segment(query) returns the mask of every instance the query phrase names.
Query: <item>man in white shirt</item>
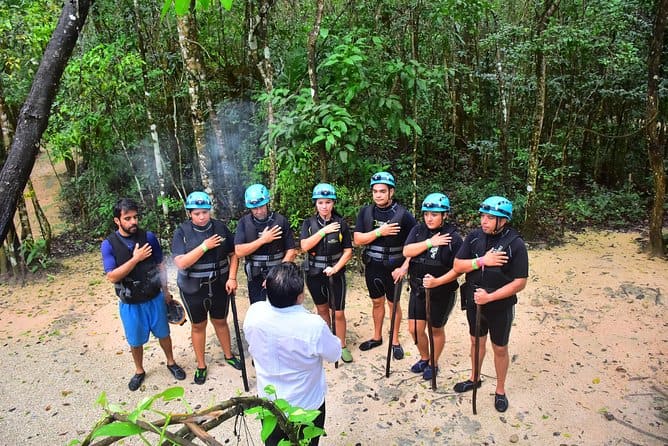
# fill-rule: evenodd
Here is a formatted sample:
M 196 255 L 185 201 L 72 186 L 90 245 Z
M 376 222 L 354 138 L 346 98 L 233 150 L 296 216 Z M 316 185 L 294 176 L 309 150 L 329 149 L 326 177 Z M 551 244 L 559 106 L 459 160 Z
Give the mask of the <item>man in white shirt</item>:
M 323 361 L 337 362 L 341 354 L 340 341 L 332 333 L 322 318 L 307 311 L 302 305 L 304 298 L 304 284 L 303 275 L 299 267 L 291 262 L 285 262 L 273 267 L 268 273 L 265 283 L 268 301 L 259 301 L 249 307 L 244 322 L 244 330 L 256 371 L 258 394 L 262 397 L 268 397 L 264 390 L 267 385 L 273 385 L 276 391 L 276 397 L 287 400 L 291 405 L 307 409 L 318 409 L 321 413 L 314 423 L 318 427 L 324 428 L 326 383 Z M 281 439 L 286 438 L 280 429 L 276 428 L 265 444 L 276 445 Z M 310 445 L 318 445 L 318 438 L 314 438 Z

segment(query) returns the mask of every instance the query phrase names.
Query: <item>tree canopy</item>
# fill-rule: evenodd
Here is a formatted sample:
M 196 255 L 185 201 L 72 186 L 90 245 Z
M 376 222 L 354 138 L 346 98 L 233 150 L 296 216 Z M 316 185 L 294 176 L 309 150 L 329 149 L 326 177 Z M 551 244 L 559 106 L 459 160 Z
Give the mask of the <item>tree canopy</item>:
M 654 22 L 665 1 L 627 0 L 562 1 L 434 0 L 383 0 L 372 2 L 254 0 L 249 2 L 96 0 L 60 84 L 40 145 L 54 161 L 64 160 L 68 170 L 61 200 L 69 218 L 90 234 L 100 235 L 109 230 L 111 207 L 120 194 L 141 198 L 145 208 L 146 225 L 167 233 L 183 215 L 182 198 L 194 189 L 209 188 L 223 217 L 234 220 L 243 212 L 243 188 L 258 181 L 272 188 L 272 206 L 287 215 L 295 228 L 311 211 L 310 190 L 323 180 L 336 185 L 339 211 L 350 219 L 368 198 L 368 178 L 375 170 L 390 170 L 397 178 L 397 199 L 414 208 L 428 193 L 439 191 L 449 195 L 456 219 L 464 225 L 476 215 L 478 203 L 488 195 L 505 195 L 514 202 L 517 224 L 534 238 L 553 239 L 568 225 L 600 224 L 619 227 L 644 220 L 656 199 L 656 178 L 649 174 L 647 125 L 657 130 L 654 152 L 665 160 L 667 95 L 665 34 L 660 35 L 655 73 L 656 113 L 647 117 L 649 41 L 657 34 Z M 21 110 L 63 3 L 53 0 L 13 0 L 0 4 L 0 83 L 9 121 L 21 123 Z M 665 218 L 665 197 L 660 197 L 658 218 Z M 13 213 L 14 205 L 10 200 L 5 211 Z

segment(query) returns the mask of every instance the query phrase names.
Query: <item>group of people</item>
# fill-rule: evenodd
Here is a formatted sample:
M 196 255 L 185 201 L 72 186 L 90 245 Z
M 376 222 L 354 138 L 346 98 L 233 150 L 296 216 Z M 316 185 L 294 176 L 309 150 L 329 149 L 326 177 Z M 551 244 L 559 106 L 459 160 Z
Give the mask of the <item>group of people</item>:
M 172 243 L 172 258 L 178 269 L 177 282 L 191 325 L 191 338 L 197 364 L 193 382 L 203 385 L 208 374 L 205 358 L 206 325 L 210 318 L 228 364 L 239 370 L 243 365 L 232 352 L 227 318 L 230 298 L 236 292 L 239 261 L 243 256 L 250 304 L 244 320 L 244 332 L 256 370 L 258 394 L 263 396 L 265 385 L 272 384 L 280 397 L 303 408 L 321 410 L 316 426 L 324 426 L 326 388 L 323 361 L 354 361 L 346 340 L 346 265 L 353 256 L 353 243 L 362 248 L 366 284 L 372 304 L 373 335 L 359 345 L 362 352 L 383 345 L 383 325 L 386 307 L 394 319 L 389 348 L 395 360 L 403 359 L 404 351 L 399 339 L 402 311 L 398 301 L 405 276 L 409 276 L 408 330 L 421 356 L 409 369 L 428 380 L 439 374 L 438 362 L 445 345 L 444 327 L 455 305 L 459 275 L 467 274 L 460 291 L 462 309 L 466 310 L 471 340 L 471 378 L 454 385 L 455 392 L 466 392 L 480 386 L 479 372 L 490 335 L 497 378 L 494 407 L 502 413 L 509 407 L 504 385 L 509 365 L 508 345 L 517 293 L 525 287 L 528 275 L 528 258 L 525 244 L 515 229 L 508 225 L 512 217 L 512 203 L 504 197 L 490 196 L 479 206 L 480 227 L 463 238 L 448 217 L 451 209 L 447 195 L 431 192 L 421 204 L 423 221 L 418 223 L 413 215 L 393 198 L 397 183 L 389 172 L 378 172 L 371 177 L 370 186 L 373 203 L 360 209 L 352 235 L 345 218 L 336 212 L 336 189 L 329 183 L 316 184 L 311 197 L 315 208 L 314 215 L 302 222 L 299 247 L 306 253 L 302 269 L 295 264 L 296 244 L 287 218 L 269 209 L 270 193 L 264 185 L 254 184 L 246 189 L 244 199 L 249 212 L 240 219 L 234 235 L 223 222 L 211 217 L 212 202 L 207 193 L 196 191 L 187 196 L 185 206 L 190 217 L 175 230 Z M 120 199 L 113 210 L 117 230 L 104 240 L 101 247 L 105 272 L 119 296 L 119 310 L 136 369 L 128 385 L 131 391 L 140 387 L 145 376 L 142 360 L 142 347 L 152 332 L 166 353 L 168 369 L 176 379 L 185 379 L 185 371 L 174 361 L 164 305 L 172 300 L 168 289 L 162 252 L 155 235 L 138 227 L 138 205 L 130 199 Z M 318 315 L 303 309 L 305 284 L 313 300 Z M 267 444 L 277 444 L 283 435 L 278 428 Z M 429 325 L 432 339 L 426 334 Z

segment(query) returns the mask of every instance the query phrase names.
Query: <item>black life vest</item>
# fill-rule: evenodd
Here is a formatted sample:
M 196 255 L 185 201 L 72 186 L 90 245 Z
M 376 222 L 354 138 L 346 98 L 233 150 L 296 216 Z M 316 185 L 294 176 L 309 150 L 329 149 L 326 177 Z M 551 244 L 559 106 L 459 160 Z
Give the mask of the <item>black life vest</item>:
M 282 236 L 281 238 L 263 246 L 259 249 L 265 253 L 261 254 L 254 253 L 246 257 L 246 264 L 254 267 L 258 267 L 264 270 L 277 265 L 281 263 L 285 253 L 285 242 Z M 266 221 L 259 221 L 250 214 L 248 216 L 250 223 L 245 225 L 245 238 L 246 242 L 251 242 L 257 239 L 263 230 L 268 227 L 272 227 L 277 225 L 282 228 L 288 227 L 287 220 L 282 215 L 271 212 Z
M 364 255 L 370 259 L 378 262 L 382 262 L 389 265 L 398 263 L 403 260 L 403 240 L 399 237 L 400 233 L 395 235 L 379 238 L 364 248 Z M 364 215 L 365 226 L 372 229 L 377 228 L 373 215 L 374 205 L 368 205 L 363 209 Z M 393 203 L 395 214 L 392 218 L 385 223 L 397 223 L 401 225 L 406 209 L 398 203 Z
M 192 265 L 184 271 L 178 271 L 183 274 L 190 278 L 209 278 L 222 275 L 229 271 L 228 252 L 224 252 L 224 245 L 222 242 L 221 245 L 213 249 L 209 250 L 200 257 L 196 263 Z M 204 240 L 215 234 L 219 235 L 225 242 L 225 238 L 229 236 L 229 231 L 227 231 L 223 222 L 219 220 L 211 219 L 212 227 L 205 231 L 197 231 L 191 221 L 184 222 L 180 225 L 183 235 L 183 239 L 185 247 L 185 252 L 189 252 L 202 244 Z
M 489 292 L 496 290 L 511 282 L 513 278 L 509 277 L 502 271 L 502 267 L 486 267 L 473 271 L 466 274 L 466 286 L 472 289 L 479 287 L 483 288 Z M 521 236 L 514 228 L 503 228 L 499 238 L 495 238 L 494 246 L 493 247 L 495 251 L 504 251 L 508 255 L 510 263 L 513 254 L 509 247 L 514 240 Z M 488 246 L 489 235 L 485 234 L 481 229 L 477 229 L 473 234 L 474 236 L 470 238 L 470 252 L 478 257 L 482 257 L 493 246 Z M 517 303 L 517 296 L 515 295 L 508 298 L 486 304 L 484 308 L 491 309 L 504 308 L 509 305 Z
M 326 234 L 324 238 L 311 250 L 307 254 L 305 268 L 311 275 L 319 274 L 325 268 L 333 265 L 341 258 L 343 250 L 342 240 L 343 236 L 340 229 L 338 232 Z M 312 235 L 318 232 L 325 225 L 332 222 L 337 222 L 343 227 L 343 219 L 340 215 L 332 214 L 332 220 L 324 224 L 321 224 L 317 215 L 309 218 L 309 234 Z
M 438 277 L 446 273 L 451 268 L 442 262 L 441 249 L 449 250 L 453 259 L 455 254 L 452 250 L 452 243 L 445 246 L 435 246 L 426 250 L 419 255 L 410 259 L 409 269 L 411 277 L 422 278 L 427 274 Z M 448 223 L 437 231 L 430 231 L 425 224 L 419 224 L 416 235 L 416 242 L 421 242 L 430 238 L 435 234 L 453 234 L 458 231 L 455 226 Z
M 137 264 L 133 270 L 119 282 L 114 284 L 115 291 L 120 300 L 125 303 L 132 304 L 148 301 L 157 296 L 161 289 L 160 271 L 157 263 L 152 256 Z M 146 231 L 138 228 L 137 232 L 130 237 L 122 237 L 115 231 L 107 237 L 107 241 L 110 243 L 117 267 L 123 264 L 131 259 L 135 244 L 139 244 L 140 248 L 147 243 Z M 124 239 L 132 240 L 132 247 L 129 246 Z

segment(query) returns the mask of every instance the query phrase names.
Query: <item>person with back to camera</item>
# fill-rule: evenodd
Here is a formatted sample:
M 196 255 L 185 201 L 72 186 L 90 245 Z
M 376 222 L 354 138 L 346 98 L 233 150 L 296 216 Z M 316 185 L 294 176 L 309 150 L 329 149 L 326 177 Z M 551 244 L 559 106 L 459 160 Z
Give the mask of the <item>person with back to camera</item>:
M 372 303 L 372 310 L 374 329 L 373 337 L 360 345 L 360 350 L 365 351 L 382 345 L 382 327 L 385 314 L 385 302 L 387 301 L 390 314 L 393 313 L 395 289 L 407 273 L 409 260 L 403 256 L 403 245 L 411 229 L 417 224 L 412 214 L 393 199 L 396 185 L 393 175 L 387 172 L 379 172 L 371 176 L 370 185 L 374 204 L 363 207 L 358 214 L 353 236 L 354 243 L 359 246 L 364 246 L 365 280 Z M 396 308 L 396 318 L 392 340 L 392 354 L 395 359 L 403 359 L 405 353 L 399 342 L 399 333 L 401 318 L 401 306 Z
M 169 291 L 161 246 L 153 233 L 139 228 L 138 204 L 133 199 L 123 198 L 118 200 L 113 209 L 114 222 L 118 228 L 101 243 L 101 251 L 104 269 L 107 279 L 114 284 L 115 291 L 119 299 L 119 312 L 127 341 L 130 346 L 135 369 L 135 373 L 127 385 L 132 392 L 139 389 L 145 378 L 146 374 L 143 364 L 143 346 L 148 340 L 151 333 L 159 340 L 160 346 L 165 353 L 167 368 L 178 381 L 186 378 L 185 372 L 174 360 L 170 332 L 167 315 L 167 305 L 173 300 Z
M 207 319 L 209 316 L 227 363 L 239 371 L 242 363 L 232 354 L 229 326 L 227 322 L 230 295 L 237 290 L 237 281 L 238 259 L 234 252 L 233 235 L 222 221 L 211 218 L 212 201 L 208 194 L 196 190 L 187 196 L 185 206 L 190 218 L 179 226 L 173 235 L 172 250 L 175 265 L 179 268 L 177 281 L 188 316 L 191 322 L 191 340 L 197 363 L 197 368 L 194 375 L 194 383 L 201 385 L 205 383 L 208 371 L 205 355 Z
M 261 301 L 250 306 L 246 314 L 243 327 L 255 365 L 258 395 L 266 398 L 265 386 L 272 385 L 275 389 L 277 398 L 285 399 L 290 405 L 306 409 L 318 409 L 321 413 L 314 421 L 315 426 L 323 429 L 326 415 L 325 397 L 327 388 L 323 361 L 334 362 L 339 359 L 341 352 L 340 340 L 331 333 L 327 325 L 320 316 L 310 312 L 302 306 L 304 299 L 304 284 L 303 273 L 299 267 L 291 262 L 285 262 L 269 270 L 266 280 L 267 301 Z M 266 445 L 276 445 L 283 439 L 288 439 L 283 432 L 277 427 L 266 441 Z M 319 436 L 310 441 L 311 446 L 318 445 Z
M 235 252 L 238 258 L 245 257 L 245 267 L 248 283 L 248 293 L 251 304 L 266 299 L 266 291 L 263 287 L 263 283 L 270 268 L 284 262 L 292 262 L 296 256 L 295 241 L 289 223 L 283 215 L 269 210 L 270 195 L 268 190 L 263 184 L 253 184 L 245 190 L 245 206 L 251 211 L 239 220 L 234 240 L 235 246 Z
M 403 252 L 404 256 L 411 259 L 409 269 L 411 290 L 409 304 L 409 331 L 416 342 L 421 358 L 410 368 L 413 373 L 422 373 L 423 379 L 430 380 L 434 374 L 438 374 L 438 361 L 446 343 L 444 327 L 455 304 L 456 291 L 458 287 L 457 278 L 459 274 L 452 269 L 454 258 L 463 241 L 455 226 L 448 222 L 448 214 L 450 210 L 450 202 L 447 196 L 441 193 L 431 193 L 424 199 L 421 209 L 423 213 L 424 223 L 420 223 L 413 228 L 409 234 Z M 433 328 L 434 364 L 429 363 L 430 358 L 429 339 L 425 331 L 428 316 Z M 430 315 L 426 314 L 426 288 L 430 289 Z
M 466 237 L 455 259 L 454 270 L 459 273 L 466 273 L 466 279 L 462 287 L 461 292 L 466 308 L 471 344 L 472 373 L 469 379 L 455 385 L 454 390 L 459 393 L 473 390 L 476 378 L 475 367 L 475 325 L 476 305 L 480 306 L 481 322 L 479 333 L 480 338 L 478 361 L 480 370 L 486 351 L 485 347 L 488 332 L 491 340 L 497 381 L 494 404 L 497 411 L 505 412 L 508 407 L 505 385 L 510 360 L 508 350 L 509 337 L 514 316 L 514 307 L 517 302 L 517 293 L 525 288 L 528 275 L 528 256 L 526 246 L 518 232 L 508 224 L 512 218 L 513 204 L 506 198 L 499 196 L 492 196 L 483 201 L 479 208 L 480 218 L 480 228 L 473 231 Z M 478 381 L 478 387 L 483 383 Z
M 346 286 L 345 265 L 352 257 L 352 242 L 349 228 L 344 218 L 333 209 L 337 198 L 335 188 L 327 183 L 319 183 L 313 190 L 312 197 L 317 213 L 302 223 L 300 246 L 306 254 L 305 265 L 307 286 L 315 304 L 319 315 L 330 325 L 331 323 L 330 311 L 335 311 L 335 332 L 341 341 L 342 351 L 341 357 L 342 361 L 347 363 L 352 362 L 353 358 L 346 345 L 346 333 L 345 304 Z M 330 291 L 333 295 L 333 300 L 329 299 Z

